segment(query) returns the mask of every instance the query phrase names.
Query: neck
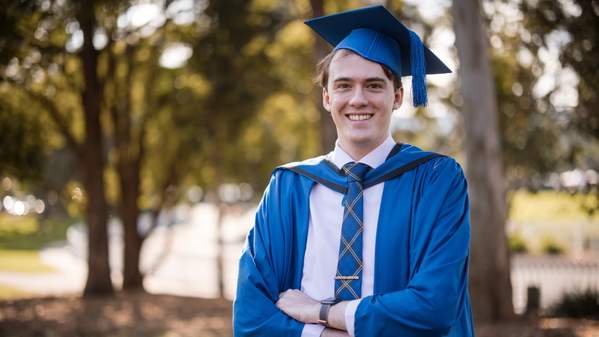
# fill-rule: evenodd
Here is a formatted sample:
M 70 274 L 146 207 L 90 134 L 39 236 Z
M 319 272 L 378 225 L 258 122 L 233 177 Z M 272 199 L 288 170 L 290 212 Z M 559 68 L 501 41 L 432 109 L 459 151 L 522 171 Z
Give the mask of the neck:
M 371 152 L 383 143 L 387 138 L 387 136 L 376 142 L 366 143 L 362 144 L 358 143 L 347 142 L 342 139 L 339 139 L 339 145 L 354 161 L 358 161 Z

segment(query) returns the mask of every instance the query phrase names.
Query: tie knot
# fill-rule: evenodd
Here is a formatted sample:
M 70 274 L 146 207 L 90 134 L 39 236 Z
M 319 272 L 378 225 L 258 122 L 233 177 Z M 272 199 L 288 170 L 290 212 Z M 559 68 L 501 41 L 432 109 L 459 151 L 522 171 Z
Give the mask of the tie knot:
M 356 181 L 360 182 L 362 181 L 364 176 L 371 168 L 371 167 L 367 165 L 362 163 L 350 162 L 343 166 L 343 170 L 347 176 L 349 181 Z

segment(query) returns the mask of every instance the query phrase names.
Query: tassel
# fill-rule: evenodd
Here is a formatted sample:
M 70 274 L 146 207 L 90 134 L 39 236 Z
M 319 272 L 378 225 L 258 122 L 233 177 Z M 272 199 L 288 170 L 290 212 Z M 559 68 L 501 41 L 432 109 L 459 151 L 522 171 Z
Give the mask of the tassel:
M 426 106 L 427 102 L 427 92 L 425 78 L 426 74 L 426 70 L 424 54 L 424 47 L 420 39 L 416 33 L 410 30 L 410 58 L 412 81 L 412 85 L 413 103 L 414 107 L 422 106 Z

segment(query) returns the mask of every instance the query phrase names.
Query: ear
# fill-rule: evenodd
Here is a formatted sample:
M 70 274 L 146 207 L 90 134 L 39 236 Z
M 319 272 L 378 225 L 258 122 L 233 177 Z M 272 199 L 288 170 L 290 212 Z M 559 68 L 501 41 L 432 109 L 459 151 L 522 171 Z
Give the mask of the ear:
M 326 87 L 323 87 L 322 90 L 322 102 L 324 109 L 330 112 L 331 103 L 330 101 L 330 97 L 329 95 Z
M 403 86 L 396 90 L 395 89 L 394 98 L 394 103 L 393 108 L 394 110 L 399 109 L 403 102 Z

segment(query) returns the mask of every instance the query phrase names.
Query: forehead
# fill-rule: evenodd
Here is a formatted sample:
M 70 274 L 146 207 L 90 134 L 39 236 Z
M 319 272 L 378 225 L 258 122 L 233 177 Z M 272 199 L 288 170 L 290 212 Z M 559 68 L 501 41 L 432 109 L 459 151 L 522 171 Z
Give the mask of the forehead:
M 329 68 L 329 76 L 330 80 L 334 80 L 338 78 L 347 78 L 359 80 L 359 79 L 380 78 L 387 80 L 387 76 L 385 74 L 381 65 L 375 62 L 370 61 L 355 53 L 348 50 L 344 50 L 342 49 L 335 53 L 331 61 Z

